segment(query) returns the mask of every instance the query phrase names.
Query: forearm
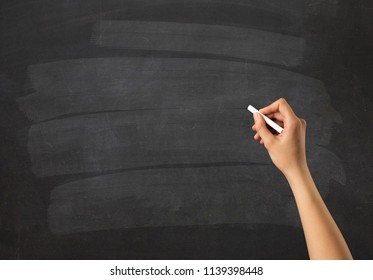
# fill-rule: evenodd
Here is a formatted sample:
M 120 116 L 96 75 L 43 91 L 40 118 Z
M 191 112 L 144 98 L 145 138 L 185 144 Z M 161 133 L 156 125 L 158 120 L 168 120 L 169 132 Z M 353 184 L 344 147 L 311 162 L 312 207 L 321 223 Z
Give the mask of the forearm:
M 303 167 L 292 171 L 291 173 L 285 175 L 289 183 L 294 195 L 300 216 L 304 232 L 310 258 L 311 259 L 352 259 L 352 257 L 348 247 L 339 229 L 323 201 L 320 195 L 309 171 L 308 167 Z

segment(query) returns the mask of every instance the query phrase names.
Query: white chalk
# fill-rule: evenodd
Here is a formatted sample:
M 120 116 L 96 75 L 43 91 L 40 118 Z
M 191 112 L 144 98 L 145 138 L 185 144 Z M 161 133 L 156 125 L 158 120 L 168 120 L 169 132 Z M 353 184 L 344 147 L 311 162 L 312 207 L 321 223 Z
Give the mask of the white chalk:
M 281 133 L 283 130 L 283 128 L 276 123 L 260 112 L 255 108 L 253 106 L 249 105 L 248 108 L 248 110 L 254 114 L 256 112 L 257 112 L 263 116 L 266 123 L 274 129 L 279 133 Z

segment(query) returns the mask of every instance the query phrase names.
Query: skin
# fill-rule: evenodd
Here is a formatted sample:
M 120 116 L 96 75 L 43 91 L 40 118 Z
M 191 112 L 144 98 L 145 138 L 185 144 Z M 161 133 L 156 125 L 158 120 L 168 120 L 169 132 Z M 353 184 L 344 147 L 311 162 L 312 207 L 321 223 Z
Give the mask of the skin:
M 279 134 L 267 126 L 262 116 L 258 113 L 254 114 L 255 123 L 252 128 L 256 132 L 254 139 L 264 145 L 268 152 L 272 161 L 279 170 L 283 173 L 287 180 L 294 195 L 304 232 L 309 255 L 310 259 L 318 260 L 333 259 L 342 259 L 351 260 L 352 256 L 348 247 L 339 229 L 327 208 L 314 182 L 307 165 L 305 144 L 306 128 L 306 120 L 297 117 L 290 106 L 283 97 L 270 105 L 259 110 L 263 114 L 270 118 L 284 128 L 283 132 Z

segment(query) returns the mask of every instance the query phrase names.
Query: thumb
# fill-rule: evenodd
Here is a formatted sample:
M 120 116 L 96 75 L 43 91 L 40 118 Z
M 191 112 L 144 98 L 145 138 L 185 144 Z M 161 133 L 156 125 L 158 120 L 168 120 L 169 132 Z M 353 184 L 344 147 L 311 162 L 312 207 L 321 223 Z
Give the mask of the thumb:
M 266 123 L 264 119 L 259 113 L 255 113 L 254 115 L 255 123 L 255 127 L 257 132 L 263 141 L 266 146 L 271 142 L 272 142 L 275 140 L 275 136 L 269 131 L 266 125 Z

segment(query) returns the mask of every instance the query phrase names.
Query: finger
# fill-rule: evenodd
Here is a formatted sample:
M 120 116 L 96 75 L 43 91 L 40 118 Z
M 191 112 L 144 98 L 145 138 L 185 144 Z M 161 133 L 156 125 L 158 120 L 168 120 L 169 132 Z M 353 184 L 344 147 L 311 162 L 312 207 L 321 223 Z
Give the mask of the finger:
M 279 125 L 279 126 L 284 127 L 284 123 L 282 121 L 274 120 L 273 121 Z
M 272 134 L 277 135 L 278 133 L 277 131 L 267 124 L 266 125 L 268 129 Z M 275 120 L 273 121 L 275 122 L 282 127 L 283 127 L 283 122 L 282 122 Z M 255 131 L 256 131 L 255 124 L 252 126 L 252 130 Z M 260 135 L 259 138 L 260 140 Z M 257 138 L 256 140 L 258 140 Z M 255 139 L 255 136 L 254 137 Z
M 279 112 L 274 112 L 276 113 L 272 113 L 265 115 L 269 118 L 273 120 L 277 120 L 283 122 L 284 120 L 284 116 Z
M 260 144 L 264 145 L 262 144 L 264 144 L 263 140 L 260 140 Z
M 275 135 L 280 134 L 277 131 L 267 124 L 266 123 L 267 128 L 271 133 Z M 282 127 L 284 127 L 284 126 L 283 122 L 275 120 L 272 120 L 276 123 Z M 255 131 L 256 131 L 255 124 L 252 126 L 252 130 Z
M 258 113 L 256 113 L 254 114 L 255 122 L 255 126 L 257 130 L 257 132 L 263 141 L 266 147 L 268 146 L 276 140 L 275 136 L 269 131 L 263 117 Z
M 267 116 L 274 121 L 276 123 L 282 127 L 284 127 L 284 125 L 283 120 L 275 119 L 275 118 L 269 116 L 271 116 L 274 114 L 270 114 L 270 115 Z M 255 128 L 255 122 L 253 126 L 252 124 L 252 127 L 251 127 L 253 131 L 257 130 Z M 282 114 L 280 118 L 281 118 L 284 119 L 283 118 Z
M 254 137 L 254 139 L 258 141 L 262 139 L 261 138 L 259 134 L 257 132 Z
M 276 130 L 271 127 L 267 125 L 268 130 L 274 135 L 277 135 L 278 133 Z
M 285 99 L 283 98 L 281 98 L 271 104 L 259 110 L 261 113 L 265 115 L 278 112 L 280 113 L 286 118 L 296 117 L 292 109 Z

